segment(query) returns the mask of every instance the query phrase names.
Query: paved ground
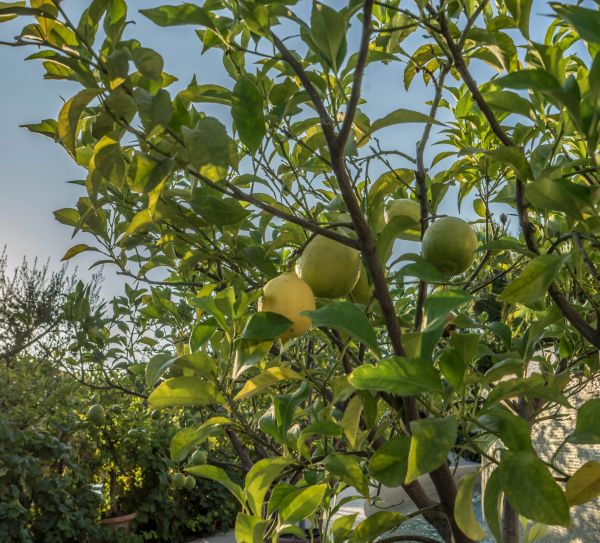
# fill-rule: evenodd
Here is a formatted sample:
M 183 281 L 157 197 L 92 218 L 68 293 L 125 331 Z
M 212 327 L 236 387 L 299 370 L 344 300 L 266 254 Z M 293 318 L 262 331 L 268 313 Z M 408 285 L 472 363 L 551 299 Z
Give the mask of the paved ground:
M 208 538 L 195 540 L 191 543 L 235 543 L 234 531 L 226 533 L 214 535 Z

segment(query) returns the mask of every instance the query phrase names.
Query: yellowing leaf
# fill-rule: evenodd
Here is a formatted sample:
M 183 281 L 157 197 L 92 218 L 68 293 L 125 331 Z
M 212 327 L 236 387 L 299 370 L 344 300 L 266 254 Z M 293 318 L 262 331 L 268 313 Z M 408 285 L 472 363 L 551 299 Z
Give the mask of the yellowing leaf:
M 301 380 L 302 376 L 290 368 L 285 366 L 278 367 L 272 367 L 265 370 L 261 373 L 247 381 L 235 397 L 234 400 L 240 400 L 245 399 L 283 380 Z

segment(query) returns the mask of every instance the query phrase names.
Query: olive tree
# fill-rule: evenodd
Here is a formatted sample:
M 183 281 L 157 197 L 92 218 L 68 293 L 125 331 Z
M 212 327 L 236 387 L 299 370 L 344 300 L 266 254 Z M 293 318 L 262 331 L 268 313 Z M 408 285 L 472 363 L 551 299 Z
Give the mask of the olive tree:
M 355 516 L 339 516 L 344 487 L 369 500 L 376 499 L 378 485 L 401 486 L 445 541 L 467 542 L 485 537 L 471 509 L 475 476 L 463 477 L 458 488 L 446 458 L 473 454 L 495 465 L 484 495 L 485 517 L 496 541 L 518 541 L 518 515 L 542 524 L 570 526 L 570 507 L 597 497 L 600 466 L 594 462 L 567 471 L 539 456 L 531 443 L 531 428 L 569 402 L 573 374 L 590 380 L 597 376 L 600 344 L 598 106 L 600 91 L 600 11 L 572 5 L 549 3 L 546 38 L 537 43 L 530 34 L 531 0 L 416 2 L 360 0 L 321 3 L 290 0 L 212 0 L 142 9 L 140 13 L 160 27 L 182 25 L 181 32 L 196 32 L 204 50 L 219 50 L 231 85 L 219 86 L 204 72 L 178 92 L 159 52 L 133 38 L 125 0 L 92 0 L 77 21 L 58 0 L 0 3 L 0 21 L 22 16 L 27 24 L 9 46 L 35 46 L 49 78 L 75 81 L 82 89 L 66 101 L 57 120 L 47 119 L 27 128 L 52 138 L 87 172 L 76 206 L 54 212 L 58 221 L 92 235 L 96 243 L 75 245 L 64 257 L 91 250 L 146 288 L 140 299 L 143 320 L 169 332 L 176 353 L 159 353 L 148 362 L 146 373 L 152 407 L 196 406 L 207 414 L 202 425 L 181 430 L 172 441 L 171 453 L 180 460 L 211 435 L 222 431 L 230 440 L 247 475 L 242 487 L 215 465 L 192 466 L 191 473 L 221 481 L 240 501 L 235 537 L 242 542 L 273 540 L 307 520 L 329 541 L 371 541 L 401 524 L 406 517 L 384 510 L 353 527 Z M 316 309 L 306 313 L 313 329 L 288 341 L 290 321 L 277 313 L 256 311 L 263 284 L 289 269 L 317 235 L 360 252 L 368 299 L 317 299 Z M 448 273 L 434 256 L 397 250 L 396 239 L 421 240 L 443 216 L 441 209 L 473 208 L 476 251 L 466 245 L 468 270 Z M 385 87 L 387 78 L 402 78 L 408 93 L 427 94 L 419 111 L 408 109 L 391 94 L 387 115 L 371 119 L 362 93 L 372 65 L 379 67 L 369 85 Z M 599 443 L 598 399 L 582 404 L 570 443 Z M 414 153 L 401 149 L 380 130 L 404 123 L 414 123 Z M 385 214 L 392 201 L 407 199 L 418 205 L 418 217 L 407 211 Z M 457 252 L 452 229 L 438 228 L 437 247 Z M 438 492 L 435 498 L 425 492 L 419 478 L 428 473 Z M 478 81 L 475 76 L 483 62 L 497 72 Z

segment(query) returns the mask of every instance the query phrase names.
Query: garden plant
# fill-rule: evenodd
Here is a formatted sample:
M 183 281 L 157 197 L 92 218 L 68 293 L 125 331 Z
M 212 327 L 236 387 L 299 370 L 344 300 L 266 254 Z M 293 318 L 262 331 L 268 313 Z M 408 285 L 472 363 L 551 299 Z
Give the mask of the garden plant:
M 171 459 L 183 462 L 217 435 L 228 440 L 238 459 L 232 464 L 198 454 L 185 473 L 223 484 L 239 503 L 234 535 L 239 543 L 274 541 L 285 534 L 335 543 L 432 539 L 392 534 L 407 518 L 385 508 L 357 523 L 355 514 L 340 514 L 346 502 L 357 497 L 376 502 L 380 486 L 402 487 L 443 541 L 470 542 L 487 536 L 472 510 L 477 471 L 456 482 L 448 459 L 482 458 L 493 466 L 482 497 L 487 524 L 495 541 L 520 541 L 519 517 L 542 525 L 570 527 L 572 510 L 600 494 L 600 462 L 561 467 L 555 457 L 564 446 L 600 444 L 600 398 L 577 404 L 576 426 L 548 459 L 533 447 L 531 437 L 537 425 L 572 403 L 576 387 L 598 378 L 600 338 L 600 162 L 598 144 L 600 112 L 600 10 L 552 2 L 540 5 L 541 14 L 532 13 L 532 0 L 464 1 L 375 1 L 214 0 L 149 7 L 129 13 L 127 0 L 92 0 L 81 14 L 59 0 L 0 3 L 0 21 L 24 21 L 19 36 L 1 38 L 6 46 L 32 47 L 31 59 L 42 61 L 47 78 L 73 81 L 79 88 L 64 102 L 56 119 L 47 118 L 26 128 L 54 139 L 86 173 L 74 206 L 55 211 L 56 220 L 89 237 L 69 249 L 65 260 L 90 251 L 131 281 L 125 300 L 135 305 L 135 319 L 115 301 L 115 322 L 89 326 L 74 350 L 72 365 L 145 371 L 149 408 L 168 414 L 181 407 L 197 415 L 172 438 Z M 215 85 L 216 73 L 171 74 L 153 43 L 141 43 L 129 21 L 141 16 L 161 27 L 178 26 L 200 39 L 199 52 L 220 53 L 229 85 Z M 387 95 L 388 113 L 374 117 L 364 88 L 385 87 L 400 80 L 407 93 Z M 438 496 L 424 492 L 423 475 L 431 477 Z M 403 97 L 420 96 L 421 108 L 408 108 Z M 546 32 L 531 28 L 534 16 Z

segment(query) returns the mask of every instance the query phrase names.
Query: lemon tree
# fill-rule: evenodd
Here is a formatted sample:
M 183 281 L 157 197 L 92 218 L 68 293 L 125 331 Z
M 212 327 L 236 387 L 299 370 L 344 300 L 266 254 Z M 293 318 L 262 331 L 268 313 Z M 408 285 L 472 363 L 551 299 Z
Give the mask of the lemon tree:
M 549 3 L 541 26 L 529 1 L 446 3 L 357 0 L 347 2 L 228 0 L 145 6 L 137 12 L 124 0 L 92 0 L 80 14 L 62 2 L 0 2 L 0 21 L 9 31 L 1 43 L 17 47 L 33 46 L 48 79 L 69 80 L 75 89 L 60 106 L 59 115 L 25 127 L 54 140 L 85 171 L 76 203 L 54 212 L 57 220 L 84 236 L 63 257 L 68 260 L 90 251 L 131 280 L 124 297 L 136 301 L 136 342 L 126 340 L 122 296 L 114 299 L 115 319 L 88 323 L 86 341 L 74 347 L 73 366 L 141 372 L 140 349 L 152 350 L 145 367 L 150 412 L 184 407 L 198 414 L 174 436 L 170 452 L 184 465 L 176 483 L 185 488 L 187 475 L 218 481 L 240 503 L 235 532 L 238 541 L 262 542 L 311 525 L 325 542 L 371 541 L 404 522 L 402 515 L 383 509 L 353 529 L 354 517 L 331 520 L 340 492 L 349 487 L 366 499 L 381 485 L 401 486 L 444 541 L 466 543 L 483 534 L 472 511 L 473 477 L 457 486 L 447 460 L 449 454 L 489 460 L 494 470 L 484 496 L 487 523 L 497 541 L 517 542 L 519 515 L 533 522 L 569 529 L 571 506 L 597 498 L 596 484 L 580 492 L 582 473 L 598 478 L 595 465 L 560 467 L 552 454 L 541 459 L 531 445 L 531 427 L 568 402 L 574 373 L 585 383 L 598 377 L 600 251 L 598 204 L 599 11 L 578 5 Z M 222 61 L 217 69 L 175 74 L 157 49 L 170 36 L 199 40 L 199 51 Z M 215 436 L 230 441 L 242 481 L 212 460 L 191 466 L 186 457 Z M 581 406 L 576 430 L 565 442 L 598 444 L 596 403 Z M 428 473 L 438 493 L 439 504 L 427 496 L 419 479 Z M 144 19 L 157 27 L 147 40 L 130 22 Z M 488 442 L 502 443 L 500 455 L 489 454 Z

